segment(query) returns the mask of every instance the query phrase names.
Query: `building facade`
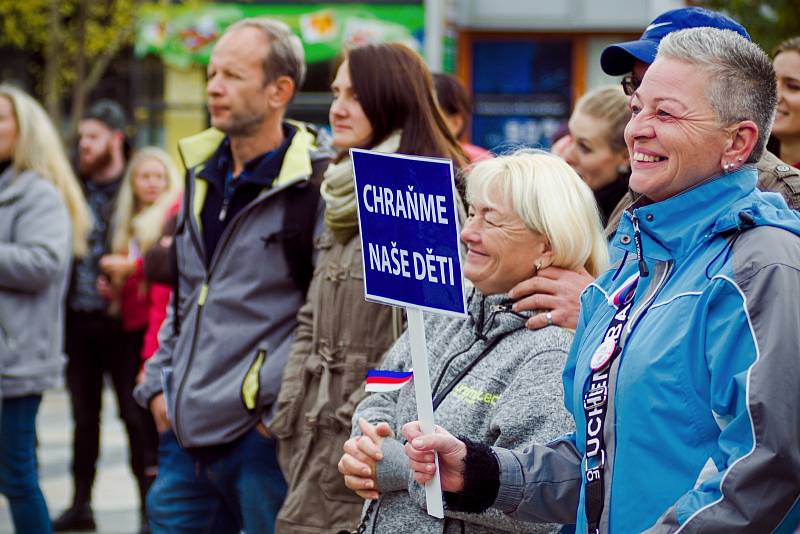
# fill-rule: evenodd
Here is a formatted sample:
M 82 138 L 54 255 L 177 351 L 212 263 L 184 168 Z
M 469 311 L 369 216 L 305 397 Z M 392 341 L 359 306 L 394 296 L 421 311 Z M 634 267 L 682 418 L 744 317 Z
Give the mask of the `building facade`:
M 309 66 L 308 79 L 289 111 L 290 116 L 326 126 L 330 97 L 328 88 L 342 48 L 367 41 L 402 41 L 430 57 L 434 69 L 455 73 L 473 93 L 476 111 L 468 135 L 473 143 L 501 152 L 524 146 L 547 148 L 553 135 L 564 126 L 576 99 L 590 87 L 618 81 L 601 73 L 598 56 L 606 45 L 635 37 L 661 12 L 684 5 L 680 0 L 434 0 L 404 1 L 357 2 L 211 3 L 199 8 L 168 4 L 146 6 L 141 12 L 136 39 L 137 72 L 132 78 L 138 144 L 160 144 L 173 151 L 178 139 L 203 129 L 209 123 L 205 108 L 205 65 L 214 42 L 227 25 L 244 16 L 270 16 L 286 21 L 303 39 Z

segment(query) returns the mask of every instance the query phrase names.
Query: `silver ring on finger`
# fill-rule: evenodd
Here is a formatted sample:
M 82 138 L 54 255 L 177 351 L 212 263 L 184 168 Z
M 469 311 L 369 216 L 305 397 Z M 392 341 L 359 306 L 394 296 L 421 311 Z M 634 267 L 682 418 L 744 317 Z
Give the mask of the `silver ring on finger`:
M 553 323 L 552 312 L 550 311 L 549 310 L 546 314 L 547 326 L 551 326 L 555 323 Z

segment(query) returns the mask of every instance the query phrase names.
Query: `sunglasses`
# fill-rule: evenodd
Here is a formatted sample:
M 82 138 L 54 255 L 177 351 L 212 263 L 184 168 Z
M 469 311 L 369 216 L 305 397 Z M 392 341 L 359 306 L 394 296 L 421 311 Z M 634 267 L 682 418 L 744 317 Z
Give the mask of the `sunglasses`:
M 621 84 L 625 94 L 631 97 L 641 84 L 641 80 L 632 75 L 628 75 L 622 78 Z

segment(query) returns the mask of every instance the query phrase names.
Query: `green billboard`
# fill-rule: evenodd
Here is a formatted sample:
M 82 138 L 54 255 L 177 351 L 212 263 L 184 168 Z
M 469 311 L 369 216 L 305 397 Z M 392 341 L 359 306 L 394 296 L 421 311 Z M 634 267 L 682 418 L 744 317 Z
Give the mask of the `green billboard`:
M 138 57 L 148 54 L 157 54 L 169 65 L 181 68 L 207 64 L 214 43 L 227 26 L 243 18 L 254 17 L 268 17 L 280 20 L 289 25 L 302 39 L 308 64 L 332 59 L 345 47 L 370 42 L 402 42 L 421 52 L 424 26 L 424 7 L 420 4 L 397 4 L 381 5 L 359 4 L 212 4 L 173 6 L 146 5 L 142 7 L 138 18 L 135 52 Z

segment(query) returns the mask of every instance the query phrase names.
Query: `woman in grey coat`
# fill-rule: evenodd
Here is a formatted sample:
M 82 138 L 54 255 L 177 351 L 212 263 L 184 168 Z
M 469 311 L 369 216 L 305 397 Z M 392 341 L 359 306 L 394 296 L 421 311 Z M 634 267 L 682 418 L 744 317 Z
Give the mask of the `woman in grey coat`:
M 428 315 L 425 323 L 436 423 L 476 441 L 520 450 L 530 443 L 551 440 L 572 429 L 569 415 L 563 405 L 561 374 L 573 333 L 555 325 L 533 332 L 524 327 L 529 314 L 516 312 L 507 292 L 519 282 L 550 265 L 597 274 L 606 267 L 607 254 L 596 204 L 590 190 L 562 159 L 543 153 L 523 152 L 478 163 L 466 179 L 470 215 L 460 235 L 468 249 L 463 273 L 475 285 L 469 297 L 468 320 Z M 429 533 L 548 532 L 559 526 L 519 523 L 492 509 L 482 515 L 460 515 L 448 512 L 442 521 L 426 514 L 424 489 L 413 480 L 403 447 L 401 427 L 417 418 L 413 384 L 408 383 L 397 391 L 374 394 L 362 401 L 354 413 L 353 437 L 347 442 L 339 466 L 347 486 L 368 499 L 362 520 L 366 532 L 387 533 L 404 532 Z M 401 337 L 387 354 L 383 369 L 408 371 L 412 363 L 408 334 Z
M 50 533 L 51 527 L 46 505 L 38 483 L 36 456 L 35 421 L 43 391 L 60 383 L 63 365 L 63 303 L 72 255 L 86 252 L 86 236 L 91 223 L 88 211 L 57 134 L 45 112 L 30 96 L 13 87 L 0 84 L 0 394 L 2 401 L 0 416 L 0 492 L 8 499 L 16 532 L 28 534 Z

